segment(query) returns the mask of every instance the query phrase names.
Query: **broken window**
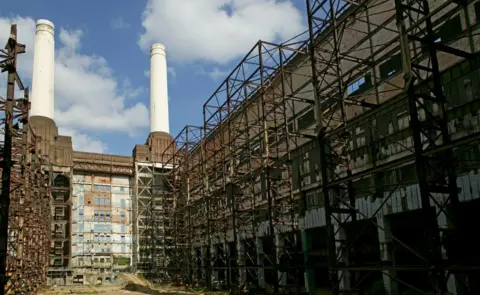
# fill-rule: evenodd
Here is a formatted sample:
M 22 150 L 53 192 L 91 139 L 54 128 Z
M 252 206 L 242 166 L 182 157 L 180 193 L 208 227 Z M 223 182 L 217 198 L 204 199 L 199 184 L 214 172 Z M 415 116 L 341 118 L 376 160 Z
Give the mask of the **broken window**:
M 366 74 L 366 75 L 358 79 L 350 84 L 347 88 L 348 95 L 360 94 L 361 93 L 371 88 L 372 86 L 371 76 L 370 74 Z
M 313 124 L 315 123 L 315 113 L 314 108 L 311 108 L 299 117 L 297 122 L 299 131 L 300 130 L 303 130 L 309 127 Z
M 443 42 L 447 42 L 452 41 L 458 38 L 458 35 L 463 31 L 461 22 L 460 15 L 456 15 L 451 18 L 441 25 L 436 33 L 436 36 Z
M 380 78 L 383 79 L 387 79 L 394 75 L 400 71 L 402 70 L 402 58 L 401 53 L 396 53 L 398 54 L 393 55 L 384 62 L 379 66 L 380 74 Z

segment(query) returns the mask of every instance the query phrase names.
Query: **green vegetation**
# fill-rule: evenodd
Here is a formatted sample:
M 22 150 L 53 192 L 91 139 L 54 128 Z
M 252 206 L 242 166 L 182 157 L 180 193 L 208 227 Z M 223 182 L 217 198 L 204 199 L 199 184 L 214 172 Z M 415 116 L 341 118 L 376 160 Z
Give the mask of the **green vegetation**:
M 126 257 L 114 257 L 113 261 L 114 265 L 129 265 L 130 263 L 130 258 Z

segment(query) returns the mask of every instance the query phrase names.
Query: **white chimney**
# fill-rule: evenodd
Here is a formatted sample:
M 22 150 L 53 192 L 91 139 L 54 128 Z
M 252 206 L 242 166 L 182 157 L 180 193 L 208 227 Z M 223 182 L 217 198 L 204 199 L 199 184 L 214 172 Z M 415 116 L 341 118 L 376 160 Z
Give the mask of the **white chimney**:
M 169 133 L 169 122 L 168 99 L 167 77 L 167 73 L 166 50 L 164 45 L 158 43 L 151 46 L 150 59 L 151 63 L 150 68 L 150 131 L 151 133 L 159 131 Z
M 37 21 L 35 39 L 32 84 L 31 105 L 30 116 L 40 116 L 47 117 L 53 120 L 54 116 L 54 77 L 55 57 L 54 34 L 54 24 L 47 20 L 42 19 Z

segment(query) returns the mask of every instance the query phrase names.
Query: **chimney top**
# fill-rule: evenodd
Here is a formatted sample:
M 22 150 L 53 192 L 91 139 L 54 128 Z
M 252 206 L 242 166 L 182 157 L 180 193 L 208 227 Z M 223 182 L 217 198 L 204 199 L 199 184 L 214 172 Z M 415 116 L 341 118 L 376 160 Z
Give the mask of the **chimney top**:
M 39 19 L 37 22 L 36 26 L 36 30 L 39 31 L 44 30 L 49 32 L 53 34 L 54 34 L 54 25 L 51 21 L 44 19 Z
M 161 54 L 165 56 L 166 56 L 166 48 L 163 44 L 159 43 L 158 43 L 151 45 L 150 55 L 152 56 L 156 54 Z

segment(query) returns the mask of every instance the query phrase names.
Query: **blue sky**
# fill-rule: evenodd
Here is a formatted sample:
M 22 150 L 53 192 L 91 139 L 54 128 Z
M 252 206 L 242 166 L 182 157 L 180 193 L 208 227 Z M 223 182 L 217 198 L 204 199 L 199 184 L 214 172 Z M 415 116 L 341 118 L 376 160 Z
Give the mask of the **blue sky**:
M 201 125 L 203 104 L 242 56 L 260 39 L 278 42 L 292 37 L 305 30 L 305 0 L 299 0 L 148 0 L 17 0 L 4 2 L 0 7 L 0 42 L 5 43 L 10 22 L 18 23 L 20 41 L 27 44 L 28 53 L 21 57 L 20 72 L 25 83 L 30 84 L 33 41 L 36 20 L 42 18 L 48 19 L 55 23 L 56 39 L 55 121 L 64 135 L 72 135 L 75 149 L 88 151 L 130 155 L 135 144 L 144 143 L 149 131 L 148 120 L 149 88 L 149 61 L 148 48 L 152 43 L 159 42 L 166 44 L 169 68 L 170 132 L 174 137 L 186 125 Z M 0 77 L 0 90 L 4 89 L 5 77 Z

